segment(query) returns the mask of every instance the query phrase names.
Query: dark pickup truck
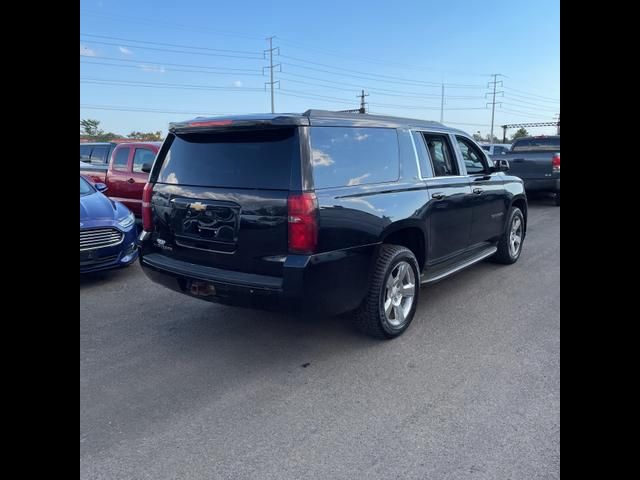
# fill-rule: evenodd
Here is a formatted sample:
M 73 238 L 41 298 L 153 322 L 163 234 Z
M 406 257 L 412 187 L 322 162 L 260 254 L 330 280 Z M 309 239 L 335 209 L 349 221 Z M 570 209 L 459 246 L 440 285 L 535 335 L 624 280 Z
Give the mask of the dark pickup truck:
M 494 160 L 507 160 L 510 166 L 509 173 L 522 179 L 527 193 L 540 192 L 551 192 L 555 194 L 556 205 L 560 207 L 560 136 L 537 136 L 535 137 L 523 137 L 514 141 L 510 151 L 505 154 L 492 156 Z
M 109 197 L 124 204 L 139 218 L 141 217 L 143 188 L 147 181 L 148 175 L 144 170 L 149 171 L 162 142 L 128 142 L 116 145 L 106 162 L 97 161 L 87 162 L 82 160 L 82 144 L 81 151 L 80 174 L 85 176 L 95 183 L 104 183 L 108 188 L 105 193 Z
M 508 165 L 500 160 L 491 163 L 483 150 L 465 133 L 434 122 L 382 116 L 310 110 L 302 114 L 261 114 L 210 119 L 202 118 L 170 125 L 170 131 L 154 163 L 143 196 L 143 231 L 140 236 L 140 259 L 144 272 L 154 281 L 176 291 L 208 301 L 255 306 L 319 310 L 331 313 L 353 312 L 359 328 L 379 338 L 393 338 L 407 330 L 419 303 L 420 285 L 435 282 L 486 258 L 510 265 L 518 260 L 526 234 L 527 202 L 521 179 L 505 174 Z

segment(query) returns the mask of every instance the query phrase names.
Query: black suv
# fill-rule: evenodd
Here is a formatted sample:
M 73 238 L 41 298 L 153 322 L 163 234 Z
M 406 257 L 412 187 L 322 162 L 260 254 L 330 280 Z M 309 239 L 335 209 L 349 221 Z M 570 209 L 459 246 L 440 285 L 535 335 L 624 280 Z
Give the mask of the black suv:
M 192 296 L 221 303 L 319 310 L 335 314 L 353 311 L 358 325 L 366 332 L 383 339 L 400 335 L 411 323 L 419 300 L 420 284 L 434 282 L 490 256 L 500 263 L 512 264 L 519 258 L 526 231 L 527 203 L 521 179 L 505 175 L 507 161 L 492 162 L 468 135 L 435 122 L 371 115 L 310 110 L 305 113 L 237 116 L 173 123 L 154 164 L 143 197 L 143 226 L 140 261 L 145 273 L 157 283 Z

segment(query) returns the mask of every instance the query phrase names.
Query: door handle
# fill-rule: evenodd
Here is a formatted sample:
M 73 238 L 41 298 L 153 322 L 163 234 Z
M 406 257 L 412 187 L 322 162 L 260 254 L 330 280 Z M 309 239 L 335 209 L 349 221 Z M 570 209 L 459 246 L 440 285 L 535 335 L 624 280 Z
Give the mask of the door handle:
M 433 193 L 432 196 L 433 199 L 440 200 L 444 198 L 445 198 L 446 195 L 444 193 L 438 192 L 437 193 Z
M 135 183 L 135 179 L 131 178 L 126 181 L 131 184 L 134 183 Z
M 473 189 L 473 193 L 476 194 L 480 194 L 484 191 L 482 190 L 484 189 L 480 188 L 477 187 Z

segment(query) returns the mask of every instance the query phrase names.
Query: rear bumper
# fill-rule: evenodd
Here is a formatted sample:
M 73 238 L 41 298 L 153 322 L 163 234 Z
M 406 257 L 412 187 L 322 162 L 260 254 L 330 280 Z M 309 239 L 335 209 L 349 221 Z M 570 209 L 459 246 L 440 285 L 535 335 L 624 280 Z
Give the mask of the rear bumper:
M 282 277 L 276 277 L 219 269 L 176 260 L 158 253 L 151 253 L 140 256 L 140 263 L 146 275 L 153 281 L 175 291 L 204 300 L 221 303 L 259 308 L 313 311 L 331 314 L 338 314 L 357 308 L 367 293 L 370 267 L 377 245 L 366 246 L 312 255 L 288 255 L 284 263 Z
M 544 179 L 524 179 L 524 186 L 526 191 L 531 192 L 560 192 L 560 178 L 546 178 Z

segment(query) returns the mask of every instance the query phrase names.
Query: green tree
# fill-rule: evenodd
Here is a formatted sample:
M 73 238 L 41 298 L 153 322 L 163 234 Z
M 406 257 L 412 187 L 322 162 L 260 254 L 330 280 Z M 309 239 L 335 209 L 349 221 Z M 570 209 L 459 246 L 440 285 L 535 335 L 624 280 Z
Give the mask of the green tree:
M 129 134 L 127 138 L 145 141 L 157 141 L 162 140 L 162 135 L 161 131 L 151 132 L 142 132 L 134 131 Z
M 529 134 L 527 130 L 524 128 L 522 127 L 512 135 L 512 140 L 514 140 L 518 138 L 529 136 Z
M 100 121 L 93 119 L 81 119 L 80 123 L 81 129 L 81 134 L 83 134 L 92 137 L 98 136 L 103 134 L 103 131 L 99 129 Z

